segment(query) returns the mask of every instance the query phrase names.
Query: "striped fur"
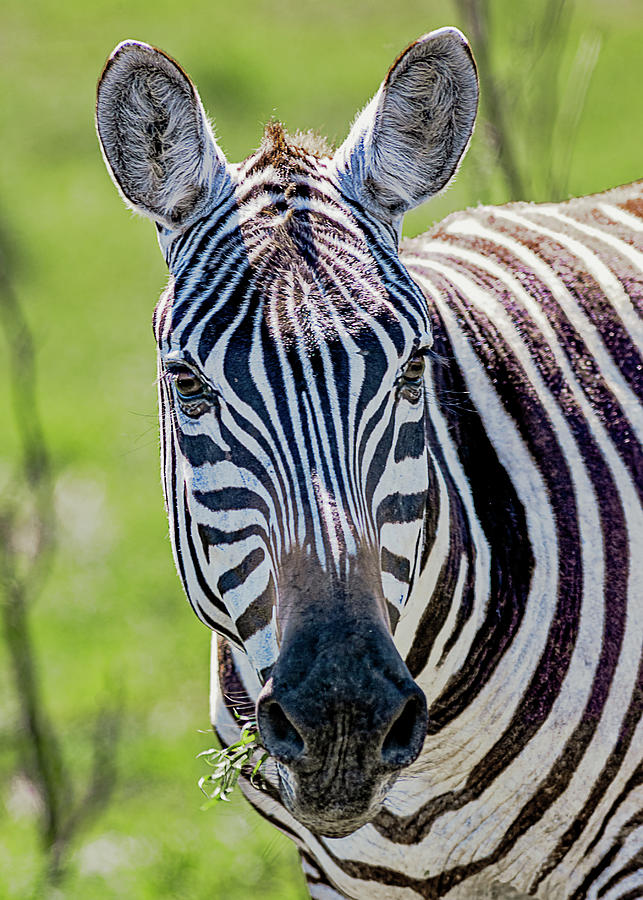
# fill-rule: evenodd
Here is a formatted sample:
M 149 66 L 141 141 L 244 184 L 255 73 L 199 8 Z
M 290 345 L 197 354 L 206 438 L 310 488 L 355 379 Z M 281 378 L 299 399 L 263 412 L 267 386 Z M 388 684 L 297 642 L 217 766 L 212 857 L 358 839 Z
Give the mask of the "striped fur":
M 246 648 L 260 672 L 274 663 L 278 650 L 271 618 L 278 572 L 296 548 L 309 546 L 323 571 L 336 570 L 340 577 L 362 546 L 380 546 L 390 583 L 387 595 L 391 620 L 399 618 L 418 553 L 427 478 L 422 428 L 423 404 L 398 401 L 393 387 L 403 361 L 430 342 L 424 298 L 393 256 L 374 259 L 356 212 L 346 207 L 325 171 L 330 165 L 287 144 L 280 126 L 269 126 L 262 148 L 242 166 L 237 176 L 240 188 L 221 211 L 172 243 L 167 258 L 173 281 L 156 309 L 155 326 L 161 350 L 160 395 L 163 472 L 177 564 L 195 611 L 206 624 Z M 192 423 L 176 409 L 166 367 L 176 357 L 198 360 L 218 387 L 218 422 L 210 414 Z M 320 283 L 311 280 L 306 253 L 315 254 Z M 368 354 L 371 372 L 366 380 L 361 354 Z M 289 156 L 284 172 L 279 170 L 279 153 Z M 205 491 L 195 490 L 195 478 L 203 479 Z M 330 286 L 340 300 L 326 298 Z
M 394 635 L 395 646 L 429 703 L 428 733 L 420 756 L 374 799 L 369 822 L 344 837 L 321 837 L 288 812 L 296 784 L 288 765 L 270 760 L 261 786 L 242 780 L 252 805 L 298 844 L 312 897 L 481 899 L 531 895 L 546 900 L 632 900 L 643 895 L 642 568 L 643 186 L 638 184 L 564 204 L 514 205 L 458 213 L 427 234 L 396 248 L 402 213 L 450 178 L 468 139 L 475 112 L 475 69 L 461 34 L 447 29 L 422 38 L 403 53 L 335 156 L 319 156 L 272 123 L 258 151 L 237 167 L 224 162 L 194 89 L 175 62 L 145 45 L 128 42 L 115 51 L 99 86 L 98 127 L 107 164 L 128 201 L 155 220 L 171 278 L 156 311 L 163 480 L 176 565 L 195 613 L 213 630 L 212 723 L 225 744 L 239 735 L 234 711 L 250 713 L 280 661 L 284 623 L 339 596 L 348 633 L 352 620 L 377 614 Z M 170 139 L 179 121 L 200 147 L 188 160 Z M 427 150 L 417 138 L 420 119 L 441 123 Z M 336 669 L 360 665 L 354 658 L 337 661 Z M 122 136 L 138 128 L 131 147 Z
M 281 807 L 273 785 L 263 793 L 244 785 L 252 803 L 299 844 L 313 898 L 502 897 L 501 884 L 529 896 L 559 900 L 643 897 L 643 670 L 641 666 L 643 569 L 643 464 L 641 459 L 643 358 L 643 184 L 561 204 L 516 204 L 455 214 L 426 235 L 403 243 L 401 258 L 426 296 L 434 341 L 427 381 L 432 484 L 422 565 L 395 633 L 396 644 L 429 701 L 430 729 L 422 755 L 399 779 L 375 823 L 342 840 L 321 839 L 303 829 Z M 256 689 L 247 666 L 223 644 L 213 666 L 236 697 Z M 215 703 L 220 732 L 226 736 L 232 724 L 219 697 Z

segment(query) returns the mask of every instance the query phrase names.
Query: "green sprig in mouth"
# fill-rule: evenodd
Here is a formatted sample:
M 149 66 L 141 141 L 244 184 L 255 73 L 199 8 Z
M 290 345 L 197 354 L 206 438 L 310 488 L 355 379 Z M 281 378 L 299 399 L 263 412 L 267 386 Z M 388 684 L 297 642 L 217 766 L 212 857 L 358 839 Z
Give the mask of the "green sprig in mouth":
M 197 758 L 203 758 L 207 765 L 212 768 L 212 772 L 201 777 L 197 785 L 208 800 L 200 807 L 204 811 L 222 800 L 228 802 L 241 774 L 247 774 L 251 783 L 256 787 L 255 779 L 269 755 L 260 743 L 256 719 L 253 717 L 240 715 L 233 710 L 235 717 L 243 723 L 239 739 L 223 749 L 211 748 L 198 753 Z M 253 758 L 260 750 L 264 751 L 251 769 Z

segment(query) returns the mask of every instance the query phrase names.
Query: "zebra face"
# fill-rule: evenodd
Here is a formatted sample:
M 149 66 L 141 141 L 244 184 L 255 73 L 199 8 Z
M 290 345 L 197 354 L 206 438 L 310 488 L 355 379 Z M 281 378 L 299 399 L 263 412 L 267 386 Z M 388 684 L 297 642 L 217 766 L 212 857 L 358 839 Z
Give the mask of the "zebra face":
M 392 635 L 412 587 L 423 538 L 428 481 L 423 372 L 431 342 L 425 300 L 398 260 L 397 243 L 402 213 L 444 186 L 453 173 L 471 133 L 477 98 L 475 67 L 460 32 L 446 29 L 419 40 L 401 56 L 339 150 L 330 158 L 271 123 L 257 152 L 239 166 L 229 165 L 215 142 L 194 88 L 173 60 L 145 45 L 127 41 L 109 59 L 98 89 L 97 123 L 106 162 L 125 198 L 155 220 L 171 278 L 154 316 L 158 344 L 162 458 L 166 504 L 177 568 L 194 611 L 208 625 L 247 653 L 263 684 L 256 714 L 263 742 L 279 764 L 284 801 L 299 820 L 317 832 L 340 836 L 372 818 L 396 774 L 419 754 L 426 732 L 426 702 L 395 648 Z
M 289 144 L 279 126 L 269 126 L 261 149 L 235 172 L 234 191 L 225 208 L 172 240 L 167 253 L 173 281 L 156 310 L 165 484 L 177 560 L 188 596 L 204 622 L 242 644 L 263 678 L 275 662 L 291 604 L 289 571 L 310 569 L 342 590 L 367 563 L 371 593 L 384 620 L 394 627 L 407 597 L 420 547 L 428 471 L 425 448 L 423 370 L 430 343 L 424 300 L 399 263 L 390 233 L 343 202 L 331 164 Z

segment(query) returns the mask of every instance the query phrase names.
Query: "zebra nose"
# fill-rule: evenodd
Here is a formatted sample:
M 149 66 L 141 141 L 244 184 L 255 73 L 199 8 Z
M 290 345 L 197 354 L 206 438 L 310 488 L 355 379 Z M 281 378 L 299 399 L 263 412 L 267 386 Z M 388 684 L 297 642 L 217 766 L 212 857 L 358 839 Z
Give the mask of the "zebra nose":
M 291 764 L 303 755 L 305 747 L 304 739 L 278 701 L 269 697 L 262 697 L 259 701 L 257 707 L 257 721 L 261 737 L 268 752 L 276 759 L 285 764 Z
M 395 717 L 391 726 L 382 743 L 381 752 L 382 761 L 386 768 L 396 770 L 406 766 L 413 762 L 421 750 L 427 731 L 428 716 L 425 696 L 416 684 L 412 683 L 410 690 L 410 695 L 402 704 L 401 711 Z
M 257 705 L 257 722 L 264 746 L 275 759 L 294 768 L 313 769 L 329 755 L 334 755 L 340 745 L 344 745 L 344 751 L 368 767 L 381 772 L 395 772 L 409 765 L 421 751 L 427 728 L 427 709 L 424 694 L 409 677 L 402 685 L 385 684 L 377 693 L 363 697 L 338 698 L 336 691 L 330 691 L 327 697 L 321 689 L 310 706 L 311 696 L 302 697 L 300 692 L 281 691 L 270 680 L 263 690 Z M 342 725 L 347 733 L 338 728 Z

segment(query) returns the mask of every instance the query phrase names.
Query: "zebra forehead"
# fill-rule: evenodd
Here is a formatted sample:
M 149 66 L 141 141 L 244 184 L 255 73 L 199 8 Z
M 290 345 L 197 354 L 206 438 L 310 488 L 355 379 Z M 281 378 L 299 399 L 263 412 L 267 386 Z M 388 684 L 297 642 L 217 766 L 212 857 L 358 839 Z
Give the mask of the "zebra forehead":
M 353 350 L 369 349 L 362 344 L 374 343 L 374 322 L 382 328 L 398 352 L 404 352 L 410 333 L 424 328 L 424 303 L 390 245 L 390 236 L 381 235 L 382 247 L 372 231 L 373 223 L 342 194 L 327 161 L 321 154 L 324 145 L 306 135 L 288 136 L 279 122 L 270 122 L 259 149 L 236 169 L 234 197 L 222 208 L 178 238 L 168 255 L 168 265 L 176 275 L 171 321 L 175 344 L 199 343 L 198 357 L 206 358 L 222 336 L 234 332 L 235 348 L 240 352 L 243 343 L 249 350 L 258 339 L 279 341 L 284 349 L 297 345 L 314 353 L 328 343 L 355 344 Z
M 399 314 L 391 300 L 385 283 L 373 259 L 358 253 L 359 249 L 345 240 L 340 248 L 329 242 L 325 223 L 297 210 L 287 221 L 274 227 L 258 252 L 250 255 L 249 283 L 240 287 L 238 294 L 253 295 L 270 333 L 281 340 L 292 341 L 300 339 L 314 346 L 348 336 L 355 340 L 373 332 L 373 322 L 377 321 L 385 327 L 395 325 Z M 238 304 L 243 298 L 239 295 L 231 301 Z
M 214 257 L 211 266 L 202 267 L 199 280 L 195 282 L 189 269 L 176 279 L 172 301 L 172 327 L 202 334 L 209 348 L 233 327 L 236 341 L 246 338 L 249 346 L 258 334 L 263 341 L 268 336 L 287 345 L 299 343 L 312 347 L 348 339 L 360 345 L 376 340 L 375 322 L 401 350 L 406 343 L 399 324 L 406 312 L 399 299 L 403 283 L 392 286 L 389 278 L 360 244 L 359 235 L 345 236 L 339 247 L 322 216 L 304 209 L 297 209 L 284 221 L 278 221 L 276 215 L 260 215 L 240 228 L 243 248 L 238 251 L 234 269 L 220 265 L 221 253 Z

